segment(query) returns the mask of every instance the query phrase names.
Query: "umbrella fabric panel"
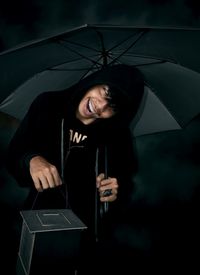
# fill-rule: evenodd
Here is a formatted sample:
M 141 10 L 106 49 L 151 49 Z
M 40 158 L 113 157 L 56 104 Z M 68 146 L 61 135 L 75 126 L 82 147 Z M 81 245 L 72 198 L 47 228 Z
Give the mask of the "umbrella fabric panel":
M 2 78 L 1 84 L 1 88 L 2 92 L 0 98 L 1 101 L 9 95 L 14 90 L 21 84 L 22 84 L 27 80 L 36 74 L 49 69 L 53 66 L 61 64 L 66 60 L 68 62 L 74 58 L 71 52 L 67 54 L 67 49 L 60 47 L 58 48 L 57 44 L 51 43 L 47 44 L 43 44 L 38 47 L 33 46 L 31 47 L 19 49 L 19 50 L 9 53 L 0 56 L 1 64 L 5 64 L 0 70 L 0 74 Z
M 144 66 L 139 69 L 144 73 L 146 80 L 147 84 L 151 87 L 156 96 L 160 99 L 169 111 L 175 118 L 180 125 L 183 126 L 187 123 L 200 112 L 200 92 L 199 94 L 200 86 L 200 75 L 193 71 L 178 65 L 170 63 L 166 63 L 162 64 L 158 64 L 150 66 Z
M 149 87 L 145 87 L 145 93 L 143 99 L 143 100 L 136 116 L 132 121 L 130 125 L 130 128 L 134 136 L 139 136 L 151 133 L 162 132 L 162 131 L 173 130 L 181 129 L 181 127 L 176 120 L 176 118 L 168 111 L 166 107 L 159 99 L 150 89 Z

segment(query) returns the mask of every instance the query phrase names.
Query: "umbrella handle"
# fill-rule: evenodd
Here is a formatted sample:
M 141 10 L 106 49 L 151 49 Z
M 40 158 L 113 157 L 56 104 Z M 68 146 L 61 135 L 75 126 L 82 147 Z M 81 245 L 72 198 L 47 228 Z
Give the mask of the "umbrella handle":
M 107 148 L 105 145 L 105 153 L 104 155 L 105 159 L 105 163 L 104 161 L 105 167 L 104 167 L 105 169 L 105 177 L 103 178 L 107 179 L 108 177 L 108 167 L 107 152 Z M 111 189 L 107 189 L 109 190 L 105 190 L 103 193 L 103 195 L 104 197 L 109 196 L 111 195 L 112 191 Z M 104 202 L 103 207 L 104 209 L 104 213 L 107 213 L 108 211 L 108 206 L 109 206 L 108 202 Z

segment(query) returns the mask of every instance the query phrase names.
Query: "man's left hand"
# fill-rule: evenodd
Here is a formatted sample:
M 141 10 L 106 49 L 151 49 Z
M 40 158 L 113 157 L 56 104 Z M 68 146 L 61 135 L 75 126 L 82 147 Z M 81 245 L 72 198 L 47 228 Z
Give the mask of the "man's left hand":
M 116 178 L 113 178 L 109 177 L 105 179 L 105 175 L 106 174 L 102 173 L 98 175 L 96 179 L 96 184 L 99 191 L 100 199 L 101 202 L 111 202 L 116 200 L 117 199 L 118 187 L 118 182 Z M 108 190 L 110 190 L 110 195 L 106 195 L 106 197 L 104 192 Z

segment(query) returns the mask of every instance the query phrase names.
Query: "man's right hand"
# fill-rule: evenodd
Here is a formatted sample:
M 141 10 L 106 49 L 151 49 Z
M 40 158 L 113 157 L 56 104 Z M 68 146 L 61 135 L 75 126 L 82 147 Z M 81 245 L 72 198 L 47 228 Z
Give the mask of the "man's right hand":
M 34 183 L 35 187 L 37 190 L 37 191 L 41 192 L 45 189 L 52 188 L 54 188 L 62 184 L 62 181 L 60 176 L 56 167 L 50 163 L 44 158 L 40 156 L 34 156 L 30 161 L 30 173 Z

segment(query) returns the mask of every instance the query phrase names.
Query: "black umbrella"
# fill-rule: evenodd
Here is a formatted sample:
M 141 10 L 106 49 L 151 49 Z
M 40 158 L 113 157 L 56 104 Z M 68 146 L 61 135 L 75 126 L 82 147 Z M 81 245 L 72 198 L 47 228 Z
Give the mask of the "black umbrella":
M 163 28 L 86 25 L 48 38 L 29 43 L 7 51 L 0 54 L 0 61 L 3 65 L 0 70 L 1 79 L 0 86 L 1 91 L 0 100 L 0 110 L 19 119 L 23 117 L 33 99 L 42 92 L 48 90 L 59 90 L 70 86 L 89 74 L 99 69 L 104 65 L 110 65 L 119 63 L 130 64 L 139 68 L 145 76 L 146 88 L 144 99 L 139 112 L 132 124 L 135 136 L 165 130 L 180 129 L 189 123 L 191 119 L 199 113 L 200 99 L 200 65 L 197 58 L 200 45 L 200 29 Z

